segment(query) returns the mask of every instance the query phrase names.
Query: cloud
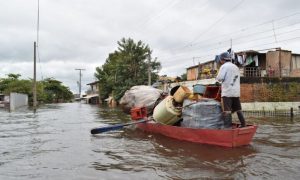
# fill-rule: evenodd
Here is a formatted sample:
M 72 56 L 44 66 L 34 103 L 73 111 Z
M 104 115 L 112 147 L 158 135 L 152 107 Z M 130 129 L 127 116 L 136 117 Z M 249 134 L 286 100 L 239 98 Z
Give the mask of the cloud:
M 215 55 L 228 49 L 232 43 L 234 50 L 263 49 L 273 47 L 280 47 L 291 50 L 296 53 L 300 52 L 299 42 L 300 16 L 299 2 L 295 0 L 269 0 L 263 1 L 255 0 L 251 1 L 241 0 L 226 1 L 218 0 L 195 0 L 185 1 L 181 0 L 167 1 L 152 0 L 146 1 L 130 0 L 126 1 L 118 0 L 104 1 L 92 0 L 88 1 L 80 0 L 69 1 L 65 0 L 44 0 L 40 2 L 39 41 L 38 78 L 53 77 L 70 87 L 74 93 L 78 91 L 77 83 L 79 75 L 75 68 L 84 68 L 83 75 L 83 85 L 95 80 L 93 75 L 97 66 L 103 65 L 107 56 L 117 48 L 117 41 L 124 37 L 130 37 L 137 41 L 141 40 L 153 50 L 153 57 L 157 57 L 163 66 L 160 74 L 166 74 L 172 76 L 179 76 L 186 71 L 186 68 L 198 63 L 213 59 Z M 24 77 L 32 77 L 33 42 L 37 40 L 37 1 L 10 0 L 1 3 L 0 12 L 0 78 L 9 73 L 20 73 Z

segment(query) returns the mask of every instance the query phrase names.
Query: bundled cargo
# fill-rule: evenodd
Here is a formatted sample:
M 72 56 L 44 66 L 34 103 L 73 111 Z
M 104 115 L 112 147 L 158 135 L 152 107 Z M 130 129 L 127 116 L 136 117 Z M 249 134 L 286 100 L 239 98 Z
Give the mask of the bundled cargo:
M 185 127 L 196 128 L 201 128 L 218 129 L 223 128 L 222 111 L 220 103 L 221 102 L 219 102 L 213 99 L 203 98 L 199 101 L 193 101 L 186 99 L 184 100 L 182 114 L 183 121 L 181 122 L 181 126 Z
M 152 111 L 155 105 L 156 101 L 160 98 L 163 93 L 163 91 L 152 87 L 150 86 L 146 86 L 142 85 L 140 86 L 134 86 L 127 90 L 123 96 L 120 101 L 120 104 L 124 112 L 129 113 L 130 113 L 130 109 L 134 107 L 146 107 L 148 113 L 152 113 Z

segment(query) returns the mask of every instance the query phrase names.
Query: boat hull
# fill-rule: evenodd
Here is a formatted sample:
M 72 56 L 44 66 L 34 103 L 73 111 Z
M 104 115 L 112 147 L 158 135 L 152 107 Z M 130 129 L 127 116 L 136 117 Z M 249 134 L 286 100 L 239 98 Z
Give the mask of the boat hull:
M 137 127 L 141 130 L 153 133 L 161 134 L 168 137 L 174 138 L 180 140 L 192 142 L 197 143 L 215 145 L 226 147 L 237 147 L 246 145 L 250 144 L 255 133 L 257 129 L 257 125 L 249 125 L 243 128 L 237 128 L 234 124 L 232 129 L 204 129 L 188 128 L 176 126 L 164 125 L 151 121 L 145 123 L 137 124 Z

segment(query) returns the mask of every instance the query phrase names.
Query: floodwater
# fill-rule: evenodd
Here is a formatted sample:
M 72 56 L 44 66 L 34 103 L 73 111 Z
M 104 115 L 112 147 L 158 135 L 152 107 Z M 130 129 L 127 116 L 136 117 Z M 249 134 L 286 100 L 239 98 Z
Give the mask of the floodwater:
M 117 108 L 100 107 L 77 103 L 61 104 L 46 105 L 39 108 L 36 113 L 28 109 L 22 109 L 10 113 L 0 108 L 0 179 L 6 180 L 15 179 L 113 179 L 131 180 L 135 179 L 139 180 L 144 179 L 156 180 L 161 179 L 284 179 L 300 179 L 300 120 L 295 118 L 292 120 L 288 118 L 270 118 L 252 119 L 259 127 L 251 145 L 238 148 L 228 148 L 184 142 L 158 135 L 145 133 L 130 127 L 117 131 L 96 135 L 90 135 L 90 129 L 98 126 L 129 121 L 129 116 L 124 114 Z

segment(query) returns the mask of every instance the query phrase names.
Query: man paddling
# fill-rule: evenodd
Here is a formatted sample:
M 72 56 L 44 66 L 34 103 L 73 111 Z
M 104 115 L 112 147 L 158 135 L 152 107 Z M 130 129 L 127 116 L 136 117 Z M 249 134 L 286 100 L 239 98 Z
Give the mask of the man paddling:
M 241 110 L 240 95 L 240 73 L 239 69 L 236 65 L 231 62 L 231 57 L 229 53 L 225 52 L 216 57 L 216 61 L 220 63 L 221 65 L 216 80 L 221 83 L 222 110 L 223 110 L 224 127 L 227 128 L 231 128 L 232 126 L 232 113 L 237 112 L 238 118 L 241 124 L 241 127 L 245 127 L 246 124 L 245 121 L 243 114 Z

